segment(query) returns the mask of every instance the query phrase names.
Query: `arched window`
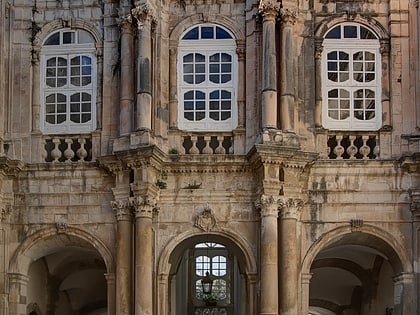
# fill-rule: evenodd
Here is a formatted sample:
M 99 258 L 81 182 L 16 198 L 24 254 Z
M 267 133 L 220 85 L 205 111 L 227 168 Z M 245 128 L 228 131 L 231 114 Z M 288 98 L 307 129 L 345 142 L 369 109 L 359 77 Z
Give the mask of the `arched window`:
M 237 124 L 237 104 L 236 100 L 237 80 L 237 64 L 236 43 L 231 33 L 222 27 L 214 24 L 202 24 L 187 30 L 182 36 L 179 44 L 178 55 L 178 95 L 179 107 L 178 114 L 179 120 L 178 125 L 180 129 L 186 130 L 209 131 L 228 131 L 234 129 Z
M 41 125 L 41 130 L 45 133 L 60 134 L 92 132 L 96 127 L 96 63 L 94 38 L 87 32 L 82 30 L 63 29 L 51 34 L 44 42 L 41 52 Z
M 359 24 L 353 23 L 346 23 L 335 26 L 326 33 L 323 43 L 322 72 L 323 107 L 322 118 L 323 127 L 334 130 L 378 130 L 381 126 L 381 56 L 379 52 L 380 43 L 376 35 L 369 29 Z

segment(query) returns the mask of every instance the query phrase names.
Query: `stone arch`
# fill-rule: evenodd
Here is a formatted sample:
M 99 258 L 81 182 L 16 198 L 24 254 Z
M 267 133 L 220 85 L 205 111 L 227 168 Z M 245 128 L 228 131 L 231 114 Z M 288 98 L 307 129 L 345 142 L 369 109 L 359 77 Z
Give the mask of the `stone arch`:
M 302 266 L 302 273 L 309 273 L 313 262 L 318 254 L 329 245 L 335 242 L 348 242 L 352 233 L 357 233 L 360 237 L 358 238 L 359 244 L 376 249 L 384 253 L 388 258 L 393 268 L 396 275 L 405 272 L 412 273 L 412 266 L 410 262 L 409 256 L 403 245 L 398 243 L 398 242 L 391 234 L 384 230 L 370 225 L 364 225 L 361 232 L 352 232 L 350 225 L 345 226 L 338 227 L 326 233 L 314 243 L 312 245 L 306 253 L 303 259 Z
M 88 31 L 93 37 L 97 46 L 102 46 L 102 38 L 101 34 L 98 29 L 91 24 L 82 19 L 75 18 L 70 21 L 66 21 L 62 19 L 53 21 L 43 26 L 40 30 L 35 37 L 33 42 L 36 47 L 40 49 L 44 41 L 48 36 L 52 32 L 64 28 L 78 29 L 82 29 Z
M 206 16 L 201 14 L 197 14 L 187 18 L 183 20 L 175 26 L 170 35 L 170 41 L 177 45 L 180 39 L 182 33 L 188 28 L 201 23 L 208 23 L 209 19 L 205 17 Z M 235 21 L 222 15 L 212 16 L 211 23 L 218 24 L 225 27 L 231 31 L 237 41 L 244 41 L 245 37 L 243 32 Z
M 108 273 L 112 273 L 114 268 L 114 264 L 112 255 L 110 251 L 103 242 L 88 232 L 74 227 L 66 227 L 64 232 L 57 228 L 49 228 L 37 231 L 26 238 L 20 245 L 14 253 L 10 261 L 9 268 L 9 273 L 22 274 L 27 274 L 30 263 L 45 255 L 54 251 L 54 250 L 67 245 L 77 245 L 82 247 L 95 249 L 100 255 L 104 261 Z
M 315 38 L 323 38 L 327 31 L 336 25 L 343 23 L 348 22 L 358 23 L 367 27 L 373 30 L 376 34 L 380 40 L 389 40 L 389 34 L 385 28 L 383 27 L 381 23 L 371 17 L 367 18 L 359 14 L 355 15 L 342 14 L 340 15 L 333 15 L 323 20 L 316 29 L 315 34 Z
M 172 267 L 170 260 L 174 253 L 183 251 L 189 244 L 188 240 L 194 241 L 195 240 L 200 240 L 204 241 L 207 236 L 213 237 L 217 241 L 223 240 L 229 243 L 226 245 L 236 247 L 237 252 L 235 253 L 241 255 L 244 263 L 244 272 L 247 274 L 252 275 L 257 273 L 257 262 L 249 244 L 239 235 L 230 231 L 223 230 L 207 232 L 197 231 L 191 230 L 178 235 L 170 240 L 165 247 L 160 257 L 158 265 L 158 275 L 170 274 Z

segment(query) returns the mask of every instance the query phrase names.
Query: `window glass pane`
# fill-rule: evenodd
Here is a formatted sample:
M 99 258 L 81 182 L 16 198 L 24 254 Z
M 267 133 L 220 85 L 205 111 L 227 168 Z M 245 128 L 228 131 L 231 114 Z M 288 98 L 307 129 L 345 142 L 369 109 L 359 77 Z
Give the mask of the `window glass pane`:
M 83 30 L 79 30 L 78 33 L 78 42 L 79 44 L 90 43 L 94 43 L 94 40 L 92 36 L 87 32 Z
M 357 38 L 357 28 L 358 27 L 354 26 L 345 25 L 344 28 L 344 38 Z
M 363 39 L 376 39 L 376 36 L 369 30 L 362 26 L 360 28 L 360 38 Z
M 220 27 L 216 26 L 216 39 L 228 39 L 232 38 L 229 33 Z
M 75 39 L 76 33 L 74 32 L 63 32 L 63 44 L 73 44 L 75 43 Z
M 55 33 L 48 37 L 48 39 L 46 40 L 44 45 L 59 45 L 60 43 L 60 33 L 58 32 L 56 33 Z
M 186 33 L 182 39 L 185 40 L 189 40 L 198 39 L 199 29 L 199 27 L 196 27 L 190 30 L 190 31 Z
M 209 115 L 212 120 L 214 120 L 218 121 L 219 119 L 219 112 L 210 112 L 210 113 Z
M 196 115 L 196 121 L 199 121 L 204 119 L 205 117 L 205 112 L 197 112 Z
M 213 39 L 214 37 L 214 28 L 212 27 L 201 27 L 201 38 L 204 39 Z
M 339 26 L 337 26 L 335 27 L 327 33 L 326 38 L 331 39 L 340 39 L 341 37 L 341 27 Z

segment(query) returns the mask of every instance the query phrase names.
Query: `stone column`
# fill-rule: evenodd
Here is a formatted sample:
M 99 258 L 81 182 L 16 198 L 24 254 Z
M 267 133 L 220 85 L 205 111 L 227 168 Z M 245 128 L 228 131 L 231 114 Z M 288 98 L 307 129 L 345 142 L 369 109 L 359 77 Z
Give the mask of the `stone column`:
M 127 15 L 127 16 L 120 18 L 121 38 L 121 51 L 120 55 L 121 61 L 121 82 L 120 109 L 120 136 L 128 134 L 132 131 L 133 115 L 133 105 L 134 101 L 133 88 L 134 69 L 133 48 L 133 37 L 132 20 L 131 15 Z
M 169 89 L 170 96 L 169 97 L 169 129 L 178 129 L 178 112 L 177 89 L 177 54 L 176 43 L 171 42 L 169 52 L 169 80 L 170 84 Z
M 281 33 L 280 54 L 281 58 L 280 73 L 280 94 L 281 92 L 280 101 L 280 118 L 281 130 L 288 131 L 292 130 L 292 126 L 291 122 L 294 110 L 294 101 L 295 97 L 294 92 L 295 87 L 294 72 L 294 57 L 293 40 L 292 27 L 296 20 L 296 12 L 286 9 L 281 9 L 280 13 L 281 19 Z
M 125 315 L 132 315 L 132 264 L 132 211 L 128 199 L 124 200 L 121 200 L 110 202 L 114 211 L 117 222 L 116 257 L 116 314 Z
M 135 310 L 134 315 L 153 315 L 153 239 L 152 222 L 153 214 L 157 209 L 156 201 L 148 196 L 141 197 L 134 197 L 130 199 L 135 211 Z
M 297 222 L 300 218 L 301 210 L 303 206 L 303 200 L 296 198 L 282 198 L 280 201 L 280 242 L 281 254 L 279 260 L 279 264 L 281 272 L 280 279 L 280 315 L 294 315 L 298 314 L 298 279 L 300 260 L 299 262 L 297 232 Z
M 255 307 L 256 309 L 256 300 L 257 292 L 256 287 L 257 279 L 257 275 L 253 274 L 249 274 L 247 275 L 248 285 L 248 291 L 247 289 L 248 294 L 247 299 L 248 297 L 248 307 L 249 309 L 244 313 L 247 315 L 252 315 L 257 313 Z
M 262 129 L 273 128 L 277 128 L 277 81 L 276 58 L 276 48 L 275 23 L 280 7 L 280 3 L 273 0 L 261 0 L 259 6 L 259 12 L 263 18 L 263 55 L 262 62 L 263 60 L 262 69 L 263 76 L 262 85 Z
M 39 50 L 34 48 L 32 52 L 32 79 L 33 77 L 32 84 L 32 131 L 39 132 L 40 130 L 40 123 L 41 119 L 40 114 L 40 77 L 39 54 Z
M 238 108 L 238 128 L 245 128 L 246 113 L 245 112 L 245 80 L 239 80 L 243 83 L 238 85 L 238 90 L 237 100 Z M 238 78 L 245 78 L 245 42 L 237 40 L 237 45 L 238 67 Z
M 9 290 L 9 315 L 19 315 L 26 314 L 27 302 L 27 285 L 29 281 L 29 277 L 25 275 L 17 273 L 8 274 Z
M 278 204 L 276 199 L 272 196 L 262 195 L 256 206 L 260 210 L 261 220 L 260 259 L 261 268 L 260 289 L 260 295 L 261 299 L 260 304 L 260 315 L 273 315 L 278 314 L 278 233 L 277 223 L 278 213 Z
M 135 7 L 132 11 L 133 16 L 136 18 L 138 27 L 138 44 L 137 48 L 138 52 L 137 59 L 137 100 L 136 107 L 137 111 L 136 120 L 136 130 L 151 130 L 152 116 L 152 43 L 151 41 L 152 25 L 155 21 L 154 12 L 152 8 L 147 4 L 143 4 Z
M 315 43 L 315 113 L 314 117 L 315 121 L 315 128 L 322 128 L 322 50 L 323 52 L 322 40 L 316 40 Z
M 389 77 L 390 67 L 390 58 L 389 53 L 390 49 L 390 45 L 388 40 L 382 40 L 380 44 L 380 48 L 382 68 L 382 73 L 381 78 L 376 78 L 379 82 L 381 79 L 382 93 L 381 99 L 382 105 L 382 111 L 384 120 L 383 123 L 383 129 L 388 130 L 392 130 L 391 121 L 390 96 L 390 81 Z

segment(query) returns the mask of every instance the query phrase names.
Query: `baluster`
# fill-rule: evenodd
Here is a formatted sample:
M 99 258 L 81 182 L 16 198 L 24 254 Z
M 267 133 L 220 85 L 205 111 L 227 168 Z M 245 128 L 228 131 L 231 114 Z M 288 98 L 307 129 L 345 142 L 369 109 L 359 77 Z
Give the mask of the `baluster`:
M 52 143 L 53 141 L 54 147 L 54 148 L 51 152 L 51 156 L 53 160 L 52 162 L 58 162 L 61 157 L 62 154 L 60 150 L 59 149 L 60 139 L 58 138 L 53 138 Z
M 202 151 L 203 154 L 213 154 L 213 151 L 211 147 L 210 148 L 210 143 L 211 137 L 209 136 L 204 136 L 205 146 Z
M 346 151 L 349 155 L 349 159 L 356 159 L 356 158 L 355 154 L 356 156 L 358 149 L 354 144 L 354 140 L 357 138 L 354 136 L 349 136 L 350 144 Z
M 191 153 L 189 154 L 198 154 L 200 153 L 198 148 L 197 145 L 198 137 L 196 136 L 191 136 L 192 146 L 189 152 Z
M 337 135 L 336 138 L 337 142 L 337 146 L 333 149 L 335 150 L 333 151 L 336 156 L 336 159 L 343 159 L 343 157 L 342 156 L 345 151 L 343 145 L 342 147 L 341 142 L 343 138 L 343 136 L 341 135 Z
M 65 162 L 72 162 L 70 161 L 74 158 L 75 154 L 71 147 L 72 143 L 73 145 L 73 140 L 69 138 L 67 138 L 66 137 L 65 142 L 67 145 L 67 146 L 64 152 Z
M 224 138 L 224 136 L 217 136 L 218 147 L 215 149 L 215 153 L 218 154 L 225 154 L 226 152 L 225 148 L 222 145 Z
M 43 140 L 42 138 L 43 149 L 41 153 L 41 159 L 45 161 L 46 163 L 47 161 L 48 154 L 47 147 L 47 142 L 45 138 Z
M 375 145 L 373 149 L 373 152 L 375 156 L 375 159 L 378 159 L 380 154 L 380 147 L 378 142 L 379 140 L 375 135 Z
M 86 139 L 84 138 L 79 138 L 78 141 L 80 145 L 80 147 L 77 151 L 76 153 L 78 158 L 79 158 L 79 161 L 84 161 L 88 154 L 87 150 L 85 148 Z
M 369 141 L 369 136 L 364 135 L 363 137 L 362 135 L 363 144 L 359 150 L 359 152 L 363 155 L 362 159 L 369 159 L 368 155 L 369 155 L 371 150 L 369 146 L 367 144 L 368 139 Z

